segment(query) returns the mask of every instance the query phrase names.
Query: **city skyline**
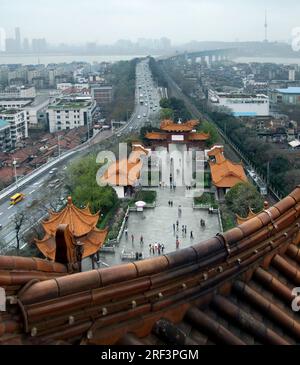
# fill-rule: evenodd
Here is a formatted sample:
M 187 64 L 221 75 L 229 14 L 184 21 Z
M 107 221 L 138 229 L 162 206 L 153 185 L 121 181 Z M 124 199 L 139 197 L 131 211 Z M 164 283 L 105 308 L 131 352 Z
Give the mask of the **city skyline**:
M 25 3 L 18 0 L 7 1 L 3 0 L 0 6 L 1 13 L 5 15 L 0 23 L 0 27 L 6 30 L 7 38 L 13 38 L 16 26 L 21 28 L 23 38 L 46 38 L 50 43 L 57 44 L 64 43 L 78 45 L 88 42 L 93 42 L 102 45 L 115 43 L 118 39 L 127 39 L 134 42 L 139 38 L 150 38 L 157 39 L 164 37 L 171 38 L 175 46 L 194 40 L 199 41 L 247 41 L 251 40 L 256 41 L 264 40 L 265 32 L 264 22 L 266 8 L 268 13 L 268 35 L 270 40 L 287 41 L 291 39 L 292 29 L 298 26 L 297 12 L 300 8 L 299 3 L 293 0 L 290 9 L 281 9 L 279 1 L 266 0 L 262 2 L 255 0 L 248 4 L 232 0 L 197 1 L 191 0 L 184 2 L 167 0 L 163 2 L 144 0 L 145 1 L 130 0 L 125 3 L 119 0 L 113 0 L 109 2 L 90 0 L 86 3 L 86 12 L 78 0 L 72 1 L 72 8 L 55 0 L 50 4 L 43 1 L 36 4 L 35 0 L 30 0 Z M 63 16 L 63 21 L 55 21 L 58 12 L 58 8 Z M 47 13 L 47 23 L 43 17 Z M 35 19 L 29 23 L 27 19 Z

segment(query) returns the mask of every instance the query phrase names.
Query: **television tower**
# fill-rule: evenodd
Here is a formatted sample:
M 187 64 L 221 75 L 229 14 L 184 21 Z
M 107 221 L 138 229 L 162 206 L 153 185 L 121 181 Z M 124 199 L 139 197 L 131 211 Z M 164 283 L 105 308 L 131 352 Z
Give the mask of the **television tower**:
M 263 41 L 268 42 L 268 28 L 267 15 L 267 11 L 265 11 L 265 22 L 264 26 L 265 30 L 265 40 Z

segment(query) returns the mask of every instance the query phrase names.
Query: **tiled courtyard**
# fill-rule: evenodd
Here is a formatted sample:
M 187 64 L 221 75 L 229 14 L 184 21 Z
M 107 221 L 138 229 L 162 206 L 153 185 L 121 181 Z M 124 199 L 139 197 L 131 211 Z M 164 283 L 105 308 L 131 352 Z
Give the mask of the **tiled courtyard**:
M 143 213 L 139 212 L 131 212 L 129 216 L 128 225 L 128 238 L 123 234 L 121 241 L 117 247 L 115 254 L 104 253 L 100 255 L 100 260 L 110 266 L 126 262 L 121 260 L 121 256 L 123 249 L 127 253 L 143 253 L 143 258 L 154 256 L 150 254 L 149 245 L 157 243 L 164 244 L 165 248 L 164 253 L 169 253 L 176 250 L 176 236 L 178 235 L 180 246 L 179 248 L 184 248 L 204 240 L 211 237 L 220 231 L 218 216 L 217 214 L 210 215 L 206 210 L 193 210 L 193 198 L 191 192 L 186 191 L 185 187 L 181 187 L 171 191 L 170 188 L 157 188 L 157 199 L 156 208 L 152 209 L 145 209 Z M 174 232 L 173 225 L 179 220 L 179 230 Z M 182 225 L 187 226 L 187 236 L 183 235 L 182 230 Z M 205 219 L 206 227 L 202 228 L 200 224 L 201 219 Z M 168 206 L 168 200 L 173 200 L 173 207 Z M 140 238 L 142 235 L 144 239 L 144 244 L 140 244 Z M 182 214 L 179 218 L 179 207 L 181 204 Z M 190 239 L 192 230 L 194 239 Z M 134 242 L 132 245 L 132 234 L 134 237 Z

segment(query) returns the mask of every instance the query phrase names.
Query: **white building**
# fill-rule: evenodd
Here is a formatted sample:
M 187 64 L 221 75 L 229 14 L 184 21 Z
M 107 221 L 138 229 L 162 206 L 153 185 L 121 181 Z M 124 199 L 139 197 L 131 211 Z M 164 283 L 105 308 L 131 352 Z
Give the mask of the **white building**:
M 209 90 L 208 95 L 208 100 L 211 107 L 224 112 L 228 112 L 237 117 L 248 117 L 265 116 L 269 116 L 270 105 L 268 96 L 263 94 L 253 94 L 251 95 L 247 94 L 231 93 L 223 93 L 217 92 L 213 90 Z
M 20 141 L 23 139 L 28 137 L 28 126 L 26 117 L 26 113 L 24 110 L 12 109 L 9 110 L 3 109 L 1 110 L 0 111 L 0 119 L 4 120 L 10 124 L 10 128 L 12 144 L 14 146 Z
M 34 99 L 36 96 L 36 91 L 35 87 L 11 87 L 9 88 L 2 92 L 0 92 L 0 99 Z
M 47 117 L 49 125 L 49 129 L 51 133 L 62 130 L 67 130 L 89 125 L 91 126 L 92 122 L 92 118 L 96 110 L 96 102 L 90 97 L 77 97 L 71 98 L 62 98 L 58 99 L 52 104 L 48 106 L 47 113 Z
M 12 146 L 12 141 L 11 137 L 10 124 L 6 121 L 0 118 L 0 151 L 2 152 L 6 152 L 10 150 Z

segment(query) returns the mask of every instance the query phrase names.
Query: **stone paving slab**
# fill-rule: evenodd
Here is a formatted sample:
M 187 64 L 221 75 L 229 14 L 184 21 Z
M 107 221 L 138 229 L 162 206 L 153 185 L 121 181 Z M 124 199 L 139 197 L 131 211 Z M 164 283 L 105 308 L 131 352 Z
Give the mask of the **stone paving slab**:
M 180 244 L 180 248 L 185 248 L 210 238 L 220 231 L 218 215 L 211 215 L 205 210 L 194 210 L 192 205 L 193 203 L 192 193 L 188 198 L 186 195 L 186 188 L 176 188 L 175 192 L 169 188 L 157 188 L 157 206 L 153 209 L 145 209 L 143 213 L 139 212 L 131 212 L 129 216 L 128 225 L 128 239 L 124 233 L 120 243 L 116 248 L 116 254 L 101 254 L 101 260 L 111 266 L 125 262 L 120 259 L 122 250 L 134 253 L 136 252 L 143 253 L 144 258 L 152 257 L 149 250 L 149 244 L 159 243 L 164 244 L 165 248 L 164 253 L 169 253 L 176 250 L 176 238 L 177 234 Z M 187 225 L 187 236 L 183 235 L 182 230 L 182 225 Z M 173 224 L 176 225 L 177 219 L 179 223 L 179 232 L 173 230 Z M 202 228 L 200 224 L 200 219 L 204 219 L 206 223 L 206 227 Z M 173 200 L 174 204 L 173 208 L 168 206 L 168 200 Z M 181 204 L 182 216 L 179 218 L 179 207 Z M 144 240 L 144 244 L 140 244 L 140 238 L 142 234 Z M 132 245 L 131 235 L 134 234 L 134 242 Z M 194 239 L 189 238 L 192 230 Z

